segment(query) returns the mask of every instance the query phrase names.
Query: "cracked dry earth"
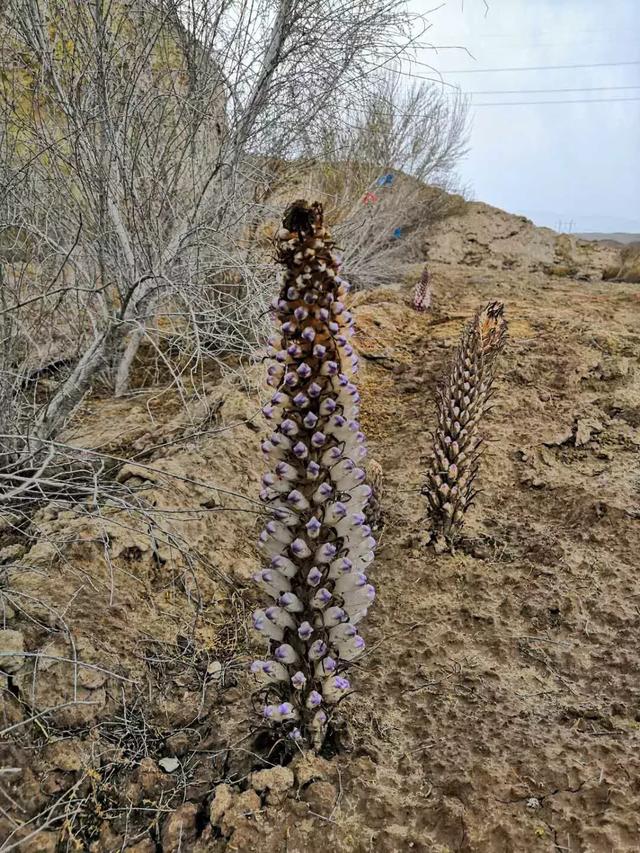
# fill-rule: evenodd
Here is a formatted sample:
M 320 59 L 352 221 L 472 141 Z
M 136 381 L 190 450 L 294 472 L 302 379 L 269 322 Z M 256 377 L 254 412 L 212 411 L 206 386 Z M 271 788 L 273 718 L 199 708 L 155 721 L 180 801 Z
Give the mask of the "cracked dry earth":
M 560 277 L 530 258 L 520 265 L 475 253 L 471 264 L 464 246 L 459 259 L 441 256 L 432 263 L 435 310 L 422 316 L 410 309 L 411 284 L 353 295 L 364 418 L 371 454 L 384 468 L 384 525 L 374 572 L 378 598 L 366 624 L 367 656 L 353 676 L 359 690 L 348 706 L 348 749 L 327 760 L 300 756 L 287 768 L 260 769 L 247 741 L 249 684 L 241 667 L 250 656 L 242 620 L 253 599 L 250 582 L 256 525 L 241 500 L 188 484 L 172 484 L 171 505 L 199 507 L 180 528 L 209 567 L 190 566 L 188 573 L 170 553 L 152 555 L 142 531 L 104 519 L 115 545 L 116 603 L 70 600 L 79 563 L 98 585 L 101 546 L 78 556 L 80 530 L 56 570 L 37 569 L 41 594 L 61 610 L 85 657 L 144 685 L 142 703 L 127 684 L 105 678 L 82 688 L 91 696 L 101 689 L 100 708 L 60 719 L 49 716 L 8 744 L 4 764 L 25 768 L 21 817 L 1 798 L 2 809 L 16 821 L 44 811 L 73 787 L 94 802 L 89 830 L 64 811 L 75 835 L 58 819 L 20 849 L 31 851 L 224 851 L 426 853 L 616 853 L 640 850 L 640 585 L 636 574 L 640 539 L 640 331 L 640 296 L 637 285 Z M 506 302 L 510 341 L 499 365 L 494 407 L 484 426 L 488 440 L 479 479 L 481 490 L 456 553 L 436 555 L 425 546 L 421 474 L 429 454 L 435 384 L 451 357 L 463 322 L 489 298 Z M 241 495 L 257 492 L 260 473 L 258 400 L 225 382 L 211 387 L 219 432 L 145 457 L 152 470 L 130 469 L 119 477 L 144 479 L 159 503 L 169 501 L 157 471 L 178 471 L 194 481 L 212 480 Z M 95 403 L 85 417 L 85 437 L 103 428 L 102 446 L 159 444 L 194 431 L 174 413 L 162 427 L 145 422 L 147 407 L 113 402 Z M 24 604 L 5 625 L 23 632 L 27 649 L 44 645 L 44 633 L 26 621 Z M 14 674 L 12 686 L 26 696 L 31 672 Z M 20 782 L 0 781 L 5 793 L 20 802 Z M 136 725 L 124 726 L 123 696 L 131 703 Z M 222 504 L 243 510 L 235 514 L 214 512 Z M 179 770 L 167 770 L 166 757 L 177 757 Z M 3 721 L 20 719 L 20 709 L 11 708 Z

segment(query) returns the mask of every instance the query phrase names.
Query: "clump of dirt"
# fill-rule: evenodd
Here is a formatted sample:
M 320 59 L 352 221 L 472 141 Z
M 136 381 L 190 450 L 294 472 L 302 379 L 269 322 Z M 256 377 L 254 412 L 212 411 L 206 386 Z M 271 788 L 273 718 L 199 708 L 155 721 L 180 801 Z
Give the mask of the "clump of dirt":
M 228 379 L 211 384 L 195 415 L 159 390 L 129 400 L 90 401 L 68 439 L 133 462 L 119 464 L 115 476 L 144 502 L 144 514 L 88 503 L 86 512 L 49 506 L 3 550 L 0 619 L 4 642 L 0 836 L 26 851 L 295 851 L 386 852 L 505 851 L 636 851 L 640 834 L 640 687 L 638 553 L 640 546 L 640 376 L 640 301 L 634 285 L 601 281 L 610 249 L 563 239 L 502 212 L 476 205 L 450 232 L 429 238 L 435 310 L 419 315 L 410 306 L 413 282 L 354 295 L 363 413 L 372 456 L 383 466 L 383 525 L 374 571 L 379 596 L 365 627 L 368 652 L 353 675 L 358 690 L 346 710 L 346 748 L 329 760 L 300 755 L 286 768 L 273 767 L 253 749 L 246 622 L 259 509 L 255 501 L 261 477 L 259 395 Z M 446 368 L 464 322 L 490 298 L 506 302 L 511 341 L 497 371 L 495 406 L 484 425 L 488 440 L 480 471 L 480 492 L 455 553 L 437 555 L 425 546 L 422 473 L 430 453 L 435 384 Z M 560 261 L 578 273 L 559 276 Z

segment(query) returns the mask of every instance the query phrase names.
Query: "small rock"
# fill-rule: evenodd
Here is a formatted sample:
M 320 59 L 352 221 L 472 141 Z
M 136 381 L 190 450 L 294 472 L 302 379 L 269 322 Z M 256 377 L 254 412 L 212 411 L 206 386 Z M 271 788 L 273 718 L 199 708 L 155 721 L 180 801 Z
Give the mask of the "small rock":
M 312 811 L 323 816 L 329 816 L 335 805 L 337 798 L 337 792 L 335 786 L 327 782 L 321 781 L 317 781 L 309 785 L 303 793 L 303 798 L 309 805 Z
M 267 801 L 272 804 L 280 802 L 285 798 L 287 793 L 294 785 L 294 774 L 290 768 L 279 766 L 251 773 L 250 782 L 253 789 L 260 792 L 267 791 Z
M 88 758 L 86 750 L 81 741 L 78 739 L 67 738 L 56 741 L 45 746 L 42 753 L 44 760 L 54 768 L 60 770 L 67 772 L 76 772 L 81 770 L 87 763 Z
M 327 760 L 309 752 L 306 752 L 294 759 L 291 766 L 294 771 L 296 780 L 299 786 L 303 787 L 314 781 L 326 781 L 334 775 L 333 766 Z
M 222 699 L 223 703 L 228 705 L 233 704 L 237 704 L 243 700 L 243 694 L 240 688 L 235 687 L 227 690 L 222 694 Z
M 164 823 L 161 834 L 162 848 L 165 853 L 175 853 L 188 850 L 195 839 L 197 834 L 197 819 L 198 807 L 195 803 L 187 802 L 170 815 Z
M 219 681 L 222 677 L 223 673 L 223 669 L 222 664 L 218 661 L 212 661 L 207 667 L 207 673 L 210 677 L 212 681 Z
M 238 795 L 231 808 L 226 811 L 219 825 L 224 836 L 228 837 L 236 830 L 245 826 L 253 821 L 254 815 L 260 811 L 262 807 L 261 799 L 256 792 L 252 790 L 247 790 Z
M 173 773 L 180 767 L 180 763 L 178 759 L 174 757 L 166 757 L 161 759 L 158 763 L 159 767 L 163 769 L 166 773 Z
M 19 560 L 26 552 L 24 545 L 17 543 L 0 549 L 0 565 L 2 565 Z
M 189 746 L 190 742 L 188 733 L 183 731 L 184 732 L 178 732 L 167 738 L 166 745 L 170 755 L 180 757 L 184 756 L 189 750 Z M 162 766 L 161 761 L 159 766 Z
M 124 849 L 130 853 L 155 853 L 156 849 L 156 843 L 149 838 L 146 838 L 133 845 L 128 846 Z
M 10 674 L 15 674 L 24 666 L 25 658 L 22 654 L 24 651 L 24 638 L 22 633 L 18 631 L 8 629 L 0 631 L 0 669 Z
M 221 819 L 226 812 L 230 810 L 234 799 L 234 793 L 231 787 L 226 784 L 220 784 L 216 787 L 213 799 L 210 805 L 210 821 L 212 825 L 216 826 L 220 824 Z
M 21 853 L 54 853 L 58 848 L 58 843 L 59 837 L 57 832 L 43 832 L 37 834 L 28 841 L 19 846 Z
M 581 447 L 588 443 L 591 439 L 593 433 L 602 432 L 603 426 L 598 420 L 590 420 L 578 419 L 576 423 L 575 444 L 576 447 Z
M 527 801 L 526 805 L 528 809 L 533 810 L 539 810 L 541 806 L 540 801 L 534 797 L 530 797 Z

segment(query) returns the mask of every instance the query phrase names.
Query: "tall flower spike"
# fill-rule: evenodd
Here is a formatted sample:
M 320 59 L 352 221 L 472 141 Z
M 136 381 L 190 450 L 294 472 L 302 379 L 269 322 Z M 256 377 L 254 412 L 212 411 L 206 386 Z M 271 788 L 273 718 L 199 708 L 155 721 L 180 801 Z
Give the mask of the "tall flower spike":
M 430 280 L 430 274 L 427 266 L 425 265 L 420 279 L 416 285 L 414 291 L 412 303 L 412 307 L 419 312 L 423 312 L 429 310 L 432 302 L 432 290 Z
M 277 359 L 277 370 L 269 370 L 269 383 L 276 388 L 276 403 L 264 412 L 273 431 L 268 444 L 278 450 L 267 454 L 274 468 L 264 476 L 261 496 L 271 517 L 259 539 L 267 568 L 256 573 L 255 580 L 265 597 L 265 609 L 255 612 L 253 623 L 266 644 L 268 660 L 255 662 L 252 670 L 259 677 L 263 719 L 284 734 L 319 749 L 325 738 L 333 707 L 349 693 L 352 685 L 344 673 L 365 649 L 359 626 L 376 594 L 365 573 L 370 571 L 375 543 L 366 522 L 366 508 L 371 494 L 362 465 L 366 453 L 358 420 L 358 393 L 353 381 L 358 362 L 350 342 L 353 320 L 343 303 L 349 286 L 339 275 L 340 262 L 323 221 L 322 205 L 296 201 L 288 208 L 277 236 L 279 261 L 284 269 L 279 297 L 274 302 L 281 333 L 269 342 Z
M 464 522 L 464 515 L 471 505 L 476 493 L 474 485 L 478 470 L 483 438 L 479 435 L 479 425 L 491 398 L 496 358 L 506 343 L 507 323 L 503 315 L 505 306 L 498 302 L 492 302 L 478 312 L 464 330 L 447 378 L 438 390 L 437 403 L 437 427 L 434 434 L 433 455 L 422 491 L 429 503 L 428 513 L 431 524 L 432 540 L 437 544 L 442 537 L 451 547 Z

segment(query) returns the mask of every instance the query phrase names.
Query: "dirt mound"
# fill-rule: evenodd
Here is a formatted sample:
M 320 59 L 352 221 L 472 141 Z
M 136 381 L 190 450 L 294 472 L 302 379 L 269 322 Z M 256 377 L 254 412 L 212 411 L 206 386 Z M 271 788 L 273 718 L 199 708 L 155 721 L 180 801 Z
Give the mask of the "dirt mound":
M 375 570 L 378 598 L 366 626 L 368 655 L 354 677 L 359 691 L 348 706 L 350 748 L 328 760 L 299 756 L 290 768 L 268 768 L 252 751 L 246 615 L 254 596 L 247 579 L 255 564 L 256 498 L 261 474 L 259 397 L 250 382 L 214 382 L 188 417 L 179 398 L 160 389 L 130 400 L 91 400 L 69 434 L 69 441 L 112 455 L 115 480 L 144 500 L 144 514 L 88 503 L 85 512 L 45 507 L 29 529 L 3 519 L 0 643 L 4 651 L 1 729 L 0 850 L 47 851 L 325 851 L 446 851 L 614 853 L 637 850 L 640 833 L 640 672 L 637 555 L 640 548 L 640 375 L 640 297 L 632 284 L 601 282 L 610 250 L 559 236 L 485 205 L 471 205 L 467 219 L 449 219 L 429 242 L 435 310 L 419 315 L 408 306 L 413 283 L 354 295 L 365 427 L 372 455 L 384 468 L 384 523 Z M 510 326 L 509 348 L 500 365 L 477 501 L 456 554 L 436 555 L 424 546 L 421 473 L 429 456 L 435 382 L 445 369 L 464 321 L 489 298 L 505 300 Z M 559 243 L 590 282 L 556 274 Z
M 435 227 L 425 247 L 431 261 L 499 270 L 542 271 L 552 276 L 596 280 L 602 278 L 603 271 L 618 261 L 620 251 L 600 243 L 585 241 L 568 234 L 559 234 L 548 228 L 537 227 L 525 217 L 515 215 L 479 202 L 470 202 L 461 214 L 448 218 Z

